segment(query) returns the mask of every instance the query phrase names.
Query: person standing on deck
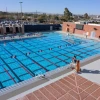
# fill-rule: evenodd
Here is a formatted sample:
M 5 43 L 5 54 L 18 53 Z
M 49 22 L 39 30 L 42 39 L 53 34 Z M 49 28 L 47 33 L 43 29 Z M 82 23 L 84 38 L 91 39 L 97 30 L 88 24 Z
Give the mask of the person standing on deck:
M 77 60 L 76 67 L 76 71 L 78 74 L 81 70 L 80 66 L 80 62 L 81 61 Z
M 77 60 L 75 55 L 72 59 L 71 64 L 72 69 L 75 69 L 76 64 Z
M 72 59 L 72 63 L 76 63 L 77 61 L 77 60 L 75 55 Z
M 86 33 L 86 39 L 89 34 L 89 32 Z

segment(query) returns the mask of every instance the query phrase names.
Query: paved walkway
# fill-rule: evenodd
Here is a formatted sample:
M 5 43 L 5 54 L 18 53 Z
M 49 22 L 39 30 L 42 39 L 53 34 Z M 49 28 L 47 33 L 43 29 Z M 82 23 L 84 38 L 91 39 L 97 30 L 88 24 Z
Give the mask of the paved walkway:
M 83 68 L 82 66 L 82 73 L 80 75 L 85 78 L 89 80 L 98 84 L 100 84 L 100 59 L 98 60 L 84 66 Z
M 85 38 L 86 40 L 86 36 L 82 34 L 72 33 L 71 32 L 72 35 L 77 36 L 83 38 Z M 100 39 L 95 37 L 93 38 L 91 38 L 89 35 L 87 39 L 93 39 L 94 40 L 100 41 Z M 57 32 L 62 33 L 69 33 L 67 32 L 61 31 L 57 31 Z
M 25 94 L 24 97 L 18 97 L 20 98 L 16 100 L 100 100 L 100 59 L 98 60 L 97 60 L 93 62 L 82 67 L 82 72 L 79 74 L 74 73 L 74 72 L 69 75 L 63 77 L 55 82 L 51 83 L 46 86 L 44 86 L 39 89 L 35 91 L 31 91 L 29 94 Z
M 77 74 L 73 74 L 75 73 L 72 74 L 57 81 L 40 89 L 25 96 L 21 98 L 17 99 L 18 100 L 100 100 L 100 85 L 98 85 L 84 78 Z

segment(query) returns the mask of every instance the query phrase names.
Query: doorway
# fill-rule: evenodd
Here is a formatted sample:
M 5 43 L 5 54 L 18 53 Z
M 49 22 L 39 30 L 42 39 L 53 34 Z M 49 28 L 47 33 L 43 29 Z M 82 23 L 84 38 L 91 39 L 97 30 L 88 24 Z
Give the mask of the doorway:
M 96 35 L 95 31 L 92 31 L 90 36 L 92 37 L 90 38 L 94 38 Z
M 67 28 L 67 32 L 69 32 L 69 28 Z

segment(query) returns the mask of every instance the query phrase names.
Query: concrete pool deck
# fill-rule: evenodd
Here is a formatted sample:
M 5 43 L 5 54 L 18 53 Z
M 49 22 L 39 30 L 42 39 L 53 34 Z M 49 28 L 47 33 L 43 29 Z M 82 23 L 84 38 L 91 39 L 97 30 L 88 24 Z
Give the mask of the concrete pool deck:
M 42 36 L 38 35 L 36 35 L 26 36 L 25 34 L 21 37 L 20 35 L 20 37 L 17 35 L 18 36 L 14 36 L 14 38 L 9 37 L 5 37 L 5 39 L 0 39 L 0 41 L 6 41 L 10 40 L 10 41 L 14 40 L 18 40 L 30 38 L 39 38 L 43 36 L 41 35 Z
M 100 59 L 99 59 L 95 61 L 82 67 L 82 72 L 79 74 L 77 74 L 73 71 L 65 76 L 64 76 L 61 78 L 52 83 L 51 83 L 46 86 L 44 86 L 39 89 L 35 91 L 34 90 L 27 94 L 25 94 L 23 93 L 24 96 L 20 95 L 10 99 L 8 100 L 100 100 L 100 79 L 99 81 L 100 75 L 100 69 L 99 65 L 100 63 Z
M 83 35 L 75 33 L 74 33 L 70 33 L 68 34 L 73 35 L 78 37 L 85 38 L 86 40 L 86 36 L 82 34 Z M 92 38 L 89 36 L 88 35 L 87 39 L 92 39 L 93 40 L 100 41 L 100 39 L 96 38 L 97 37 Z M 57 31 L 55 32 L 64 33 L 69 33 L 67 32 L 61 31 Z
M 15 38 L 6 37 L 6 39 L 0 39 L 0 41 L 11 40 L 23 39 L 30 38 L 37 38 L 42 36 L 30 35 L 32 36 L 26 36 L 24 33 L 23 37 L 15 36 Z M 69 33 L 72 35 L 77 36 L 83 38 L 85 38 L 86 40 L 86 36 L 85 35 L 81 35 L 76 33 Z M 96 38 L 97 37 L 92 38 L 89 36 L 88 35 L 87 39 L 90 39 L 100 41 L 100 39 Z M 55 32 L 62 33 L 66 33 L 68 32 L 60 31 L 45 31 L 48 32 Z
M 30 93 L 30 94 L 25 95 L 25 96 L 15 100 L 99 100 L 100 100 L 100 85 L 98 85 L 84 78 L 79 75 L 73 73 L 73 74 L 70 75 L 59 80 L 54 83 L 53 83 L 41 88 L 41 89 L 35 91 Z M 16 99 L 12 99 L 14 100 Z
M 79 75 L 89 80 L 98 84 L 100 84 L 100 59 L 99 59 L 95 61 L 89 64 L 88 64 L 81 68 L 82 69 L 82 73 Z
M 27 86 L 25 86 L 9 93 L 5 94 L 1 96 L 0 97 L 2 100 L 17 100 L 15 99 L 21 100 L 34 100 L 32 99 L 34 95 L 32 94 L 32 98 L 30 99 L 31 95 L 30 97 L 30 93 L 32 93 L 34 92 L 39 90 L 40 91 L 39 89 L 43 87 L 47 87 L 49 85 L 55 83 L 53 84 L 58 83 L 55 81 L 59 81 L 65 77 L 67 77 L 69 75 L 73 76 L 74 71 L 71 71 L 71 69 L 68 69 L 64 70 L 53 75 L 52 74 L 51 80 L 43 79 L 35 83 L 33 83 Z M 90 67 L 91 69 L 91 62 L 92 62 L 97 65 L 98 64 L 98 60 L 100 60 L 100 55 L 97 56 L 90 59 L 87 59 L 85 62 L 84 60 L 81 64 L 83 70 L 86 65 L 87 67 L 85 68 Z M 84 73 L 80 73 L 82 74 L 74 74 L 77 76 L 81 78 L 82 80 L 78 83 L 76 84 L 80 84 L 81 81 L 81 85 L 84 81 L 89 84 L 83 84 L 86 85 L 81 87 L 85 87 L 89 88 L 86 86 L 90 85 L 90 82 L 95 88 L 96 86 L 96 88 L 100 86 L 100 84 L 92 82 L 90 81 L 92 80 L 89 80 L 85 78 L 83 78 L 87 75 L 84 76 Z M 48 98 L 44 99 L 39 99 L 40 97 L 38 98 L 39 95 L 42 96 L 39 94 L 36 93 L 35 97 L 38 99 L 35 100 L 54 100 L 52 99 L 46 99 Z M 97 96 L 100 94 L 96 94 L 98 95 L 95 97 L 91 96 L 93 97 L 89 97 L 85 100 L 98 100 L 95 98 L 100 96 Z M 69 100 L 70 99 L 74 97 L 69 97 L 71 95 L 65 94 L 63 94 L 62 97 L 65 95 L 68 95 Z M 56 100 L 67 100 L 65 99 L 59 99 L 61 98 L 57 99 L 59 98 L 55 99 Z M 28 95 L 29 93 L 29 98 L 25 98 L 27 94 Z M 70 81 L 69 79 L 67 80 L 68 82 L 69 85 L 69 81 Z M 76 89 L 76 86 L 74 86 L 74 89 Z M 78 100 L 74 98 L 74 99 L 71 99 L 73 100 Z M 63 86 L 62 84 L 62 89 L 65 85 Z M 92 98 L 93 99 L 88 99 L 88 98 Z M 89 94 L 88 94 L 88 95 L 92 96 Z M 69 86 L 68 89 L 70 88 Z M 85 92 L 87 93 L 86 90 Z M 49 91 L 48 93 L 50 94 Z M 44 94 L 42 95 L 43 96 L 44 96 Z M 99 68 L 98 66 L 97 68 Z M 63 84 L 65 84 L 64 82 Z M 72 82 L 71 84 L 73 84 Z M 85 95 L 87 95 L 86 93 Z M 60 94 L 61 96 L 61 93 Z M 84 93 L 83 94 L 84 96 Z M 37 94 L 37 97 L 36 96 Z M 19 98 L 21 99 L 18 99 Z

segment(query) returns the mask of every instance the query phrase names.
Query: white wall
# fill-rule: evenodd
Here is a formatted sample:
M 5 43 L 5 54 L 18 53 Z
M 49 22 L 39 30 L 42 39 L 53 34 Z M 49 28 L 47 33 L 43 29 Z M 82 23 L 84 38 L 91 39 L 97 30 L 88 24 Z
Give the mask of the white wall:
M 100 26 L 100 24 L 94 24 L 88 23 L 88 25 L 99 26 Z

